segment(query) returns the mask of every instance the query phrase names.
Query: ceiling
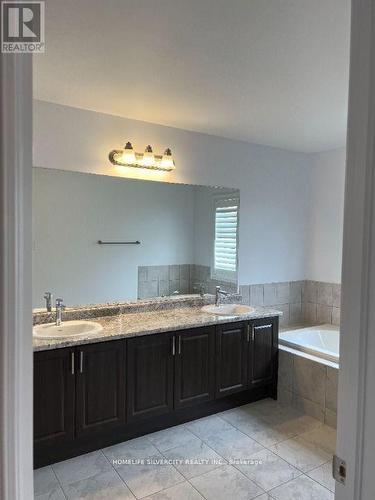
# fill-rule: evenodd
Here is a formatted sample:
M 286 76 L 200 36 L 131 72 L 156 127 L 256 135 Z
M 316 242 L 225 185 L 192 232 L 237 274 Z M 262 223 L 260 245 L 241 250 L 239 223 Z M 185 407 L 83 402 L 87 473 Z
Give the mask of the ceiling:
M 347 108 L 350 22 L 350 0 L 46 0 L 46 54 L 34 56 L 34 95 L 38 99 L 214 135 L 306 152 L 317 152 L 345 145 Z

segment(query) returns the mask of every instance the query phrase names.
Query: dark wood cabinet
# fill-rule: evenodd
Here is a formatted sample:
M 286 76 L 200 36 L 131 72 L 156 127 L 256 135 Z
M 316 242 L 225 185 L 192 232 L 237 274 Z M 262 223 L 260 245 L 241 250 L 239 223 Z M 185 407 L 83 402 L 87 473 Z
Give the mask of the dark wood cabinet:
M 215 395 L 215 327 L 204 327 L 176 333 L 175 377 L 174 392 L 174 408 L 183 408 L 212 400 Z
M 173 333 L 161 333 L 163 334 L 150 335 L 128 339 L 127 358 L 127 416 L 129 422 L 148 417 L 161 415 L 172 411 L 173 407 L 173 370 L 175 346 L 175 337 Z
M 136 337 L 39 352 L 34 353 L 34 462 L 37 467 L 46 465 L 138 436 L 266 397 L 277 397 L 278 317 L 273 317 Z
M 216 334 L 216 397 L 223 397 L 246 389 L 247 385 L 247 367 L 248 363 L 247 334 L 248 332 L 247 323 L 232 323 L 218 326 Z
M 268 320 L 264 319 L 252 321 L 250 325 L 251 331 L 251 340 L 249 343 L 249 385 L 255 387 L 271 383 L 276 375 L 277 365 L 278 339 L 278 325 L 276 319 L 272 318 Z
M 75 384 L 74 349 L 61 349 L 34 353 L 34 441 L 35 447 L 41 446 L 45 447 L 58 446 L 74 438 L 74 404 Z
M 125 423 L 125 341 L 111 341 L 82 346 L 76 350 L 77 365 L 76 400 L 76 430 L 77 436 L 81 436 L 96 433 L 114 428 Z

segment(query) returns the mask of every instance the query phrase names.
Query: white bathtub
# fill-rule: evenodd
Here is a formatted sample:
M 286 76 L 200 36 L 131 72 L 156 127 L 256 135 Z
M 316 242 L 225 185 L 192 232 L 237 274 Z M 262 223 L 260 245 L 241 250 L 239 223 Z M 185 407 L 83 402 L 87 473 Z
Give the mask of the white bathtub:
M 279 337 L 279 343 L 286 346 L 324 359 L 338 363 L 339 361 L 339 327 L 332 325 L 320 325 L 316 326 L 308 327 L 280 332 Z

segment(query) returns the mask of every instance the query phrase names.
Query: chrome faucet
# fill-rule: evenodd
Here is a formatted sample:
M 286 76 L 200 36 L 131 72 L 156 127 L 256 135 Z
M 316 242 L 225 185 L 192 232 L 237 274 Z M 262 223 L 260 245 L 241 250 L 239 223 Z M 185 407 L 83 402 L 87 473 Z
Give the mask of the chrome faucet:
M 47 312 L 51 312 L 52 310 L 52 303 L 53 295 L 52 293 L 47 291 L 44 295 L 43 297 L 46 301 L 46 308 Z
M 215 306 L 219 306 L 220 304 L 221 296 L 229 296 L 230 294 L 230 293 L 223 290 L 222 291 L 220 286 L 216 286 L 215 301 Z
M 56 320 L 55 322 L 56 326 L 60 326 L 62 323 L 62 312 L 65 308 L 65 306 L 63 303 L 63 299 L 59 298 L 57 298 L 56 301 Z

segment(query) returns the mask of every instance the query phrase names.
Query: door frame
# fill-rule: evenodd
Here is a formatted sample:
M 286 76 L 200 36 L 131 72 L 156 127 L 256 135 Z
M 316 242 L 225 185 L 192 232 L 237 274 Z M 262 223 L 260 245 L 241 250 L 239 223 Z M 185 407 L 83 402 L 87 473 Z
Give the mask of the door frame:
M 1 167 L 0 171 L 1 229 L 0 259 L 1 263 L 0 318 L 1 323 L 0 334 L 0 497 L 5 499 L 20 500 L 28 500 L 33 489 L 32 458 L 33 444 L 33 361 L 32 338 L 32 290 L 31 281 L 32 259 L 32 219 L 31 215 L 32 199 L 32 61 L 31 54 L 1 54 Z
M 372 499 L 375 486 L 372 468 L 368 461 L 375 452 L 375 443 L 371 431 L 370 414 L 375 423 L 375 388 L 371 382 L 374 378 L 375 350 L 374 345 L 375 317 L 374 313 L 375 293 L 375 178 L 374 174 L 375 146 L 375 7 L 373 0 L 352 0 L 351 35 L 351 51 L 347 151 L 347 162 L 345 196 L 343 252 L 339 386 L 338 397 L 338 434 L 337 455 L 347 462 L 347 475 L 346 486 L 336 484 L 336 500 L 363 500 Z M 371 442 L 372 451 L 367 447 Z

